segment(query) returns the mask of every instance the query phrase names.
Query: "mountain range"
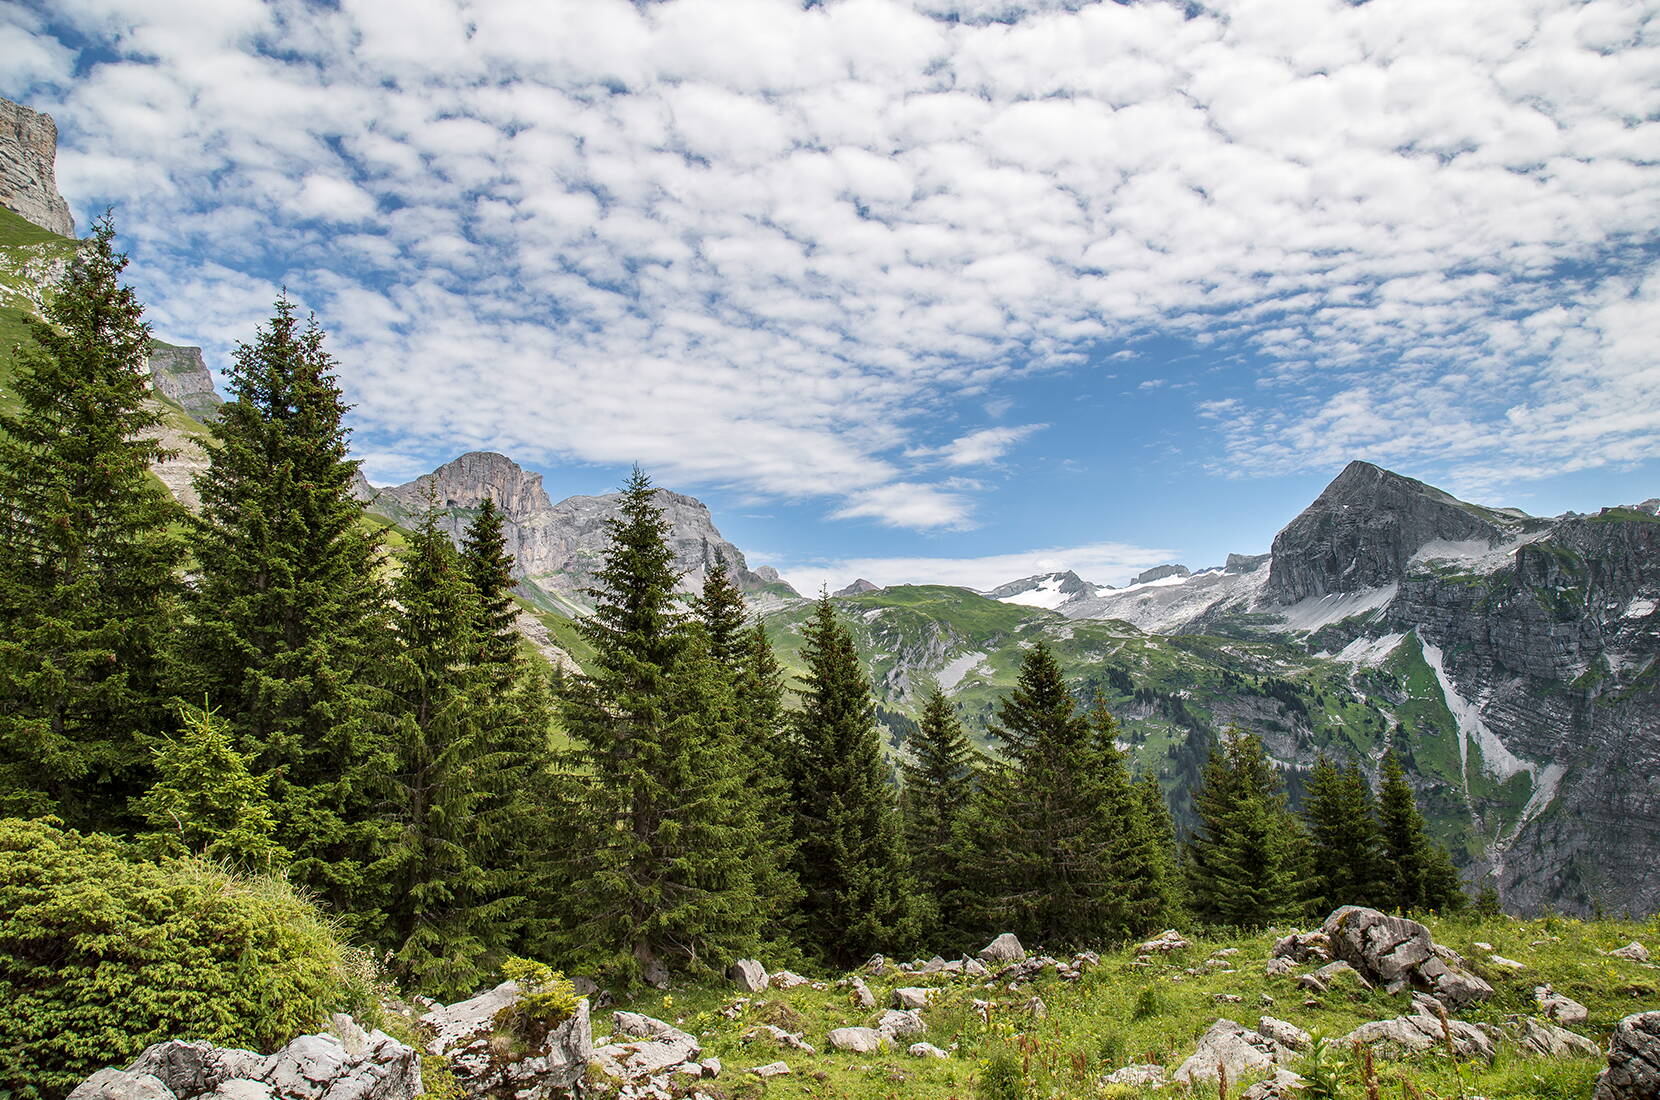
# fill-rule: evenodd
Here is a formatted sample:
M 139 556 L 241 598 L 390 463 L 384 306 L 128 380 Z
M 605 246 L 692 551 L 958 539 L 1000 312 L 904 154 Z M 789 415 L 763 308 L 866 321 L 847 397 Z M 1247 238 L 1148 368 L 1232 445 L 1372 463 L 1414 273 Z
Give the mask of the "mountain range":
M 1468 503 L 1421 482 L 1358 460 L 1348 466 L 1259 553 L 1230 555 L 1220 567 L 1157 566 L 1117 589 L 1063 571 L 1015 580 L 984 592 L 939 585 L 878 586 L 862 580 L 835 594 L 877 688 L 878 713 L 894 755 L 903 754 L 927 689 L 939 685 L 982 743 L 1026 649 L 1040 640 L 1054 648 L 1080 701 L 1100 699 L 1118 716 L 1138 769 L 1158 775 L 1183 823 L 1191 821 L 1191 793 L 1209 749 L 1229 726 L 1261 733 L 1296 799 L 1318 754 L 1355 758 L 1373 772 L 1386 748 L 1400 753 L 1438 834 L 1452 846 L 1470 883 L 1496 882 L 1510 909 L 1655 912 L 1660 902 L 1660 515 L 1660 501 L 1549 518 Z M 360 479 L 356 491 L 392 546 L 428 506 L 457 537 L 488 496 L 502 509 L 517 567 L 525 636 L 550 662 L 579 665 L 585 654 L 574 622 L 585 613 L 615 494 L 550 500 L 540 478 L 499 453 L 469 452 L 404 485 L 377 488 Z M 0 100 L 0 181 L 0 342 L 11 346 L 76 247 L 43 145 L 51 120 Z M 812 605 L 769 568 L 752 568 L 697 499 L 660 489 L 683 589 L 695 590 L 714 561 L 725 561 L 790 669 L 801 669 L 802 629 Z M 155 473 L 188 506 L 195 506 L 191 477 L 204 466 L 217 396 L 200 350 L 156 343 L 149 362 L 163 439 L 179 453 Z M 0 409 L 14 409 L 6 359 L 0 356 Z

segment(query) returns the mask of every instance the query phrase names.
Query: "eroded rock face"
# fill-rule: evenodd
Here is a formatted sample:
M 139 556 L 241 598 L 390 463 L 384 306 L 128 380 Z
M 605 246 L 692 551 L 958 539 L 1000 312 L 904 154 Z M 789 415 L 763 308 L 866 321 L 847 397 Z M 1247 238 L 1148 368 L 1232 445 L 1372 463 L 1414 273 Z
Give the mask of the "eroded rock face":
M 429 490 L 445 513 L 440 524 L 458 541 L 483 499 L 490 498 L 503 513 L 507 549 L 515 561 L 517 574 L 575 609 L 586 608 L 592 600 L 583 591 L 593 585 L 600 552 L 609 544 L 606 522 L 616 516 L 621 494 L 574 496 L 553 504 L 544 488 L 541 475 L 527 471 L 505 456 L 491 452 L 469 452 L 410 483 L 377 490 L 369 510 L 405 524 L 424 511 Z M 784 582 L 751 571 L 741 550 L 720 535 L 706 506 L 692 497 L 659 488 L 655 500 L 670 526 L 667 542 L 674 555 L 674 567 L 683 574 L 679 587 L 685 591 L 699 591 L 709 568 L 722 559 L 739 588 L 749 594 L 761 593 Z
M 521 995 L 517 983 L 505 982 L 490 990 L 454 1005 L 435 1007 L 420 1019 L 434 1037 L 427 1043 L 429 1052 L 447 1057 L 457 1081 L 469 1097 L 506 1096 L 532 1100 L 567 1095 L 585 1076 L 589 1061 L 597 1055 L 592 1044 L 589 1000 L 579 997 L 576 1012 L 535 1042 L 499 1042 L 498 1013 L 518 1001 Z
M 1599 1075 L 1592 1100 L 1649 1100 L 1660 1095 L 1660 1010 L 1626 1016 L 1617 1026 L 1610 1042 L 1607 1068 Z
M 205 1042 L 169 1041 L 147 1048 L 127 1070 L 107 1069 L 95 1074 L 70 1094 L 73 1100 L 414 1100 L 423 1090 L 418 1052 L 379 1031 L 367 1032 L 348 1017 L 336 1015 L 329 1032 L 302 1036 L 268 1057 L 244 1050 L 217 1048 Z
M 1444 1022 L 1439 1016 L 1421 1010 L 1412 1015 L 1364 1024 L 1344 1037 L 1339 1045 L 1346 1047 L 1357 1042 L 1386 1054 L 1413 1054 L 1446 1049 L 1449 1043 L 1458 1057 L 1492 1060 L 1496 1051 L 1492 1038 L 1480 1028 L 1465 1022 L 1449 1019 Z
M 155 390 L 176 403 L 199 420 L 207 421 L 216 417 L 223 402 L 215 388 L 200 347 L 177 346 L 154 342 L 149 353 L 148 366 Z
M 53 117 L 0 97 L 0 204 L 34 224 L 65 237 L 75 237 L 74 221 L 66 202 L 58 191 L 55 183 L 56 125 Z
M 1432 542 L 1498 544 L 1506 534 L 1498 525 L 1440 490 L 1362 461 L 1351 462 L 1308 508 L 1277 535 L 1273 543 L 1265 597 L 1284 605 L 1336 593 L 1354 593 L 1399 582 L 1405 576 L 1409 560 L 1423 546 Z

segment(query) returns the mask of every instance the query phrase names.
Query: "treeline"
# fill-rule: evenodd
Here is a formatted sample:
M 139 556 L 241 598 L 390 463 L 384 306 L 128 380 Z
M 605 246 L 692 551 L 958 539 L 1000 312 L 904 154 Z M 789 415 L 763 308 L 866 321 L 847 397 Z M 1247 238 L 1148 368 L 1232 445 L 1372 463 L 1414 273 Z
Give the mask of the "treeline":
M 1300 917 L 1341 902 L 1440 908 L 1460 899 L 1447 855 L 1429 841 L 1398 764 L 1389 760 L 1379 801 L 1358 770 L 1320 762 L 1302 820 L 1291 813 L 1258 739 L 1232 734 L 1213 755 L 1197 797 L 1202 826 L 1180 845 L 1155 777 L 1134 778 L 1113 717 L 1101 705 L 1079 706 L 1049 650 L 1033 646 L 991 729 L 995 760 L 973 750 L 948 699 L 931 694 L 897 778 L 883 753 L 874 697 L 848 629 L 824 597 L 805 628 L 806 674 L 790 706 L 781 666 L 724 567 L 712 568 L 698 597 L 680 597 L 665 519 L 642 472 L 629 479 L 580 631 L 595 654 L 583 674 L 558 675 L 525 656 L 513 627 L 512 572 L 499 513 L 486 501 L 457 548 L 431 501 L 400 556 L 391 560 L 354 500 L 343 403 L 321 330 L 280 299 L 271 320 L 235 354 L 195 517 L 177 507 L 148 470 L 161 453 L 143 379 L 148 335 L 105 218 L 70 269 L 15 361 L 20 410 L 0 420 L 0 812 L 123 837 L 161 857 L 191 853 L 286 875 L 331 908 L 355 939 L 387 953 L 404 985 L 443 997 L 471 991 L 510 952 L 627 981 L 707 973 L 757 951 L 850 965 L 875 951 L 903 954 L 1008 929 L 1052 947 L 1102 945 L 1189 918 L 1246 925 Z

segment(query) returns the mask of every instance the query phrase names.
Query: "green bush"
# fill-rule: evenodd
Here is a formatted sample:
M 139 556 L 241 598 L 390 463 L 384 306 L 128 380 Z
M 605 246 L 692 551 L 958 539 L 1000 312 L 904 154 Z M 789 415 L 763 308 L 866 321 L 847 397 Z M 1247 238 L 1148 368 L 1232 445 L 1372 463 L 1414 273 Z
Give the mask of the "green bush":
M 503 964 L 502 971 L 505 978 L 516 983 L 520 991 L 520 999 L 497 1012 L 494 1023 L 527 1045 L 537 1044 L 554 1028 L 568 1020 L 577 1012 L 579 999 L 570 980 L 544 963 L 518 957 L 509 957 Z
M 238 874 L 197 860 L 144 861 L 130 848 L 108 837 L 62 830 L 54 820 L 0 819 L 0 1094 L 19 1100 L 59 1097 L 99 1067 L 125 1064 L 149 1045 L 170 1038 L 197 1039 L 267 1052 L 320 1025 L 327 1012 L 347 1002 L 349 981 L 339 941 L 320 912 L 279 879 Z

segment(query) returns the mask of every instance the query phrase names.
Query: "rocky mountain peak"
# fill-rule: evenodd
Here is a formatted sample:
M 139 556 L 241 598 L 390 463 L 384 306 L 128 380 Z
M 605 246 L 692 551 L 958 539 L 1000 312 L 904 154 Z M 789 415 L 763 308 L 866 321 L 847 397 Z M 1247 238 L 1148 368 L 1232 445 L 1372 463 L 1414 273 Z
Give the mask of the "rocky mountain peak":
M 58 191 L 55 181 L 56 125 L 51 116 L 0 97 L 0 205 L 41 227 L 65 237 L 75 237 L 74 222 L 67 203 Z
M 863 578 L 859 578 L 848 585 L 832 594 L 833 597 L 849 597 L 871 592 L 879 591 L 880 587 Z
M 424 511 L 430 493 L 442 508 L 477 510 L 486 498 L 492 499 L 507 519 L 521 523 L 550 510 L 553 505 L 542 485 L 542 476 L 525 470 L 508 457 L 497 452 L 467 452 L 410 483 L 381 490 L 377 500 L 389 505 L 394 504 L 411 517 Z
M 1188 577 L 1192 575 L 1191 570 L 1181 564 L 1167 564 L 1148 569 L 1134 577 L 1131 581 L 1131 585 L 1143 584 L 1172 577 Z
M 1419 549 L 1432 542 L 1496 545 L 1507 538 L 1506 517 L 1489 509 L 1467 504 L 1434 487 L 1363 461 L 1352 461 L 1322 492 L 1317 499 L 1275 537 L 1265 598 L 1285 605 L 1310 597 L 1356 592 L 1398 582 L 1405 575 L 1408 562 Z
M 216 418 L 223 403 L 215 388 L 200 347 L 170 345 L 153 340 L 147 362 L 155 390 L 176 403 L 199 420 L 206 421 Z

